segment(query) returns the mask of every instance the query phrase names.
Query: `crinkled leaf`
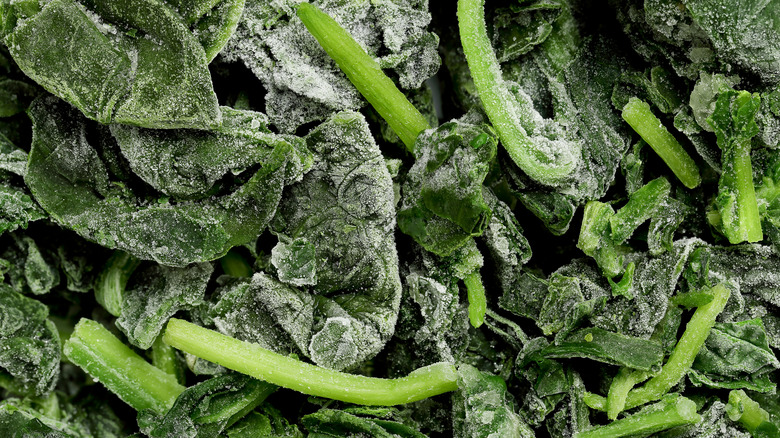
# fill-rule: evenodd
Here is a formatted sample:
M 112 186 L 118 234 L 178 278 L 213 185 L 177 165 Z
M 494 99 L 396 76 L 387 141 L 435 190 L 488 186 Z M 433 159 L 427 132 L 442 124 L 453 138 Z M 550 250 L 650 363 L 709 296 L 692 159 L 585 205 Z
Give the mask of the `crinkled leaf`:
M 773 83 L 780 81 L 780 28 L 777 23 L 780 18 L 780 9 L 771 2 L 763 0 L 745 0 L 724 4 L 716 0 L 691 0 L 685 2 L 685 6 L 695 22 L 709 37 L 719 56 L 725 60 L 734 62 L 746 69 L 754 72 L 768 82 Z
M 523 2 L 519 5 L 513 5 L 509 8 L 504 8 L 497 10 L 493 19 L 493 45 L 496 51 L 499 62 L 504 62 L 515 59 L 528 52 L 545 40 L 553 30 L 553 24 L 559 16 L 563 1 L 559 0 L 533 0 Z
M 480 371 L 469 365 L 461 365 L 458 369 L 458 389 L 453 398 L 453 430 L 456 436 L 486 438 L 491 436 L 512 437 L 531 437 L 535 436 L 533 431 L 515 411 L 514 403 L 510 394 L 507 390 L 505 381 L 500 377 Z
M 275 409 L 266 403 L 260 406 L 261 413 L 256 410 L 250 413 L 234 425 L 224 431 L 228 438 L 302 438 L 303 434 L 298 429 L 297 425 L 292 425 Z
M 0 300 L 3 310 L 0 322 L 0 367 L 14 378 L 10 385 L 15 391 L 35 395 L 39 395 L 49 392 L 58 381 L 60 362 L 60 340 L 58 332 L 54 325 L 48 318 L 49 311 L 45 305 L 31 298 L 23 296 L 0 282 Z
M 320 365 L 336 369 L 349 368 L 376 354 L 392 334 L 397 316 L 401 291 L 393 231 L 395 225 L 393 187 L 384 159 L 369 132 L 365 120 L 358 113 L 340 113 L 318 127 L 307 138 L 307 143 L 317 156 L 311 171 L 300 182 L 289 187 L 273 223 L 273 229 L 282 241 L 307 240 L 314 245 L 316 266 L 316 284 L 306 289 L 290 286 L 265 273 L 257 273 L 252 279 L 239 281 L 222 295 L 213 310 L 216 325 L 222 331 L 281 352 L 298 350 Z M 243 309 L 247 306 L 261 311 L 249 313 Z
M 434 253 L 445 257 L 474 237 L 481 235 L 489 223 L 492 212 L 483 195 L 483 183 L 497 150 L 497 140 L 491 129 L 485 126 L 476 126 L 456 120 L 442 125 L 436 129 L 423 132 L 415 144 L 416 161 L 410 170 L 402 187 L 402 204 L 398 212 L 398 222 L 400 230 L 413 237 L 421 246 Z
M 242 418 L 260 404 L 265 398 L 276 390 L 276 386 L 239 374 L 232 373 L 215 377 L 188 388 L 177 398 L 174 404 L 165 415 L 159 415 L 150 409 L 139 412 L 138 422 L 142 431 L 151 438 L 199 438 L 223 436 L 222 432 Z
M 247 168 L 269 160 L 275 148 L 293 148 L 301 153 L 301 161 L 309 161 L 301 139 L 290 136 L 273 135 L 268 129 L 268 118 L 264 114 L 250 111 L 240 111 L 223 107 L 223 125 L 210 131 L 180 130 L 157 130 L 138 128 L 125 125 L 112 125 L 111 132 L 116 141 L 123 156 L 127 159 L 132 171 L 157 190 L 165 194 L 182 198 L 200 197 L 213 188 L 216 182 L 230 172 L 237 173 Z M 304 169 L 292 169 L 300 173 Z M 291 176 L 292 180 L 300 176 Z
M 301 158 L 289 143 L 280 142 L 248 180 L 228 194 L 204 199 L 173 203 L 167 200 L 135 193 L 126 182 L 114 178 L 109 170 L 110 161 L 106 161 L 100 156 L 114 156 L 115 152 L 91 141 L 97 128 L 68 105 L 53 98 L 35 101 L 30 112 L 34 122 L 34 139 L 26 181 L 36 199 L 58 223 L 105 247 L 122 249 L 141 259 L 151 259 L 167 265 L 182 266 L 195 262 L 215 259 L 225 254 L 232 246 L 245 243 L 255 238 L 262 231 L 277 207 L 283 187 L 295 173 L 291 169 L 302 169 Z M 187 136 L 189 131 L 183 131 L 181 135 Z
M 155 265 L 134 274 L 133 284 L 124 292 L 124 300 L 120 314 L 116 324 L 132 344 L 144 349 L 150 348 L 171 316 L 180 310 L 194 308 L 203 302 L 207 284 L 213 271 L 213 266 L 208 263 L 201 263 L 182 268 L 177 268 Z
M 116 122 L 148 127 L 167 128 L 193 127 L 201 129 L 220 125 L 220 113 L 207 65 L 208 60 L 203 47 L 179 14 L 163 0 L 145 0 L 133 2 L 121 2 L 102 0 L 56 0 L 29 8 L 10 4 L 5 7 L 6 20 L 2 34 L 13 58 L 27 75 L 51 92 L 75 105 L 88 117 L 103 123 Z
M 322 409 L 314 413 L 304 416 L 301 421 L 309 432 L 309 437 L 320 438 L 338 438 L 348 436 L 370 436 L 376 438 L 425 438 L 426 436 L 413 428 L 398 421 L 394 421 L 391 415 L 388 420 L 381 416 L 377 417 L 360 415 L 363 412 L 356 412 L 358 416 L 350 412 L 331 409 Z
M 280 242 L 271 250 L 271 262 L 276 269 L 279 280 L 294 286 L 312 286 L 317 284 L 317 273 L 316 246 L 305 238 L 298 238 L 288 243 Z
M 717 323 L 710 333 L 709 337 L 697 356 L 689 375 L 695 384 L 703 384 L 710 387 L 733 389 L 743 388 L 765 392 L 773 392 L 776 386 L 770 379 L 768 374 L 779 368 L 780 363 L 769 346 L 767 336 L 761 319 L 752 319 L 734 323 Z
M 47 217 L 44 211 L 34 202 L 26 191 L 9 185 L 5 185 L 0 180 L 0 234 L 9 231 L 13 231 L 19 228 L 25 229 L 28 225 L 31 222 L 43 219 Z

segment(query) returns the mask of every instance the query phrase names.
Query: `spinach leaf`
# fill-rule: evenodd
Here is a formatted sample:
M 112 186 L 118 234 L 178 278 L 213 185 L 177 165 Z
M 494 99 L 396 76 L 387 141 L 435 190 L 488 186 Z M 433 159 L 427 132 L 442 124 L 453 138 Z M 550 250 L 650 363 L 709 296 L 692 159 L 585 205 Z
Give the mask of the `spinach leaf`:
M 231 247 L 248 242 L 264 229 L 276 209 L 284 185 L 301 176 L 295 169 L 303 169 L 302 158 L 288 142 L 280 141 L 257 170 L 241 185 L 228 194 L 196 200 L 178 202 L 132 189 L 129 181 L 118 180 L 110 171 L 111 162 L 101 156 L 115 156 L 111 149 L 104 149 L 104 143 L 113 141 L 110 137 L 94 142 L 94 126 L 66 103 L 48 97 L 35 102 L 30 111 L 34 126 L 34 140 L 25 181 L 37 200 L 61 225 L 72 229 L 84 237 L 109 248 L 122 249 L 141 259 L 154 260 L 169 266 L 182 266 L 195 262 L 215 259 L 226 253 Z M 200 137 L 189 131 L 182 131 L 183 138 Z
M 387 168 L 362 116 L 356 113 L 339 113 L 307 135 L 306 142 L 318 158 L 300 183 L 289 186 L 272 224 L 273 231 L 280 236 L 280 245 L 303 238 L 314 245 L 316 268 L 316 284 L 306 288 L 286 285 L 267 273 L 260 273 L 225 290 L 211 312 L 218 328 L 229 334 L 256 342 L 278 351 L 299 351 L 320 365 L 336 369 L 350 368 L 378 352 L 393 333 L 400 303 L 401 287 L 392 229 L 395 225 L 393 187 Z M 291 266 L 277 266 L 283 277 L 297 268 L 297 260 Z M 248 314 L 241 306 L 265 310 L 256 314 Z M 284 263 L 278 257 L 276 263 Z
M 580 357 L 617 365 L 627 366 L 631 368 L 645 370 L 659 369 L 664 355 L 661 346 L 654 342 L 613 333 L 599 328 L 585 328 L 573 333 L 561 341 L 547 347 L 539 351 L 543 356 L 551 358 L 563 358 Z
M 25 73 L 49 91 L 75 105 L 88 117 L 103 123 L 116 122 L 148 127 L 167 128 L 193 127 L 202 129 L 220 125 L 220 113 L 211 83 L 206 52 L 180 15 L 168 4 L 161 0 L 146 0 L 138 2 L 122 2 L 99 0 L 56 0 L 27 8 L 13 4 L 5 4 L 5 20 L 2 35 L 14 59 Z
M 34 299 L 23 296 L 4 283 L 0 283 L 0 301 L 4 310 L 0 324 L 0 368 L 14 378 L 9 384 L 14 392 L 33 395 L 42 395 L 52 390 L 59 377 L 61 349 L 59 333 L 53 323 L 48 319 L 49 311 L 45 305 Z
M 398 212 L 398 225 L 403 232 L 410 235 L 427 250 L 442 256 L 448 255 L 474 237 L 482 234 L 489 223 L 492 213 L 483 195 L 483 183 L 488 173 L 490 164 L 496 154 L 497 140 L 490 127 L 474 125 L 458 121 L 442 124 L 438 129 L 422 132 L 415 144 L 416 161 L 410 170 L 402 187 L 402 204 Z
M 134 285 L 125 291 L 121 313 L 116 323 L 131 343 L 143 349 L 149 349 L 162 330 L 167 320 L 179 310 L 193 308 L 203 302 L 207 285 L 213 271 L 213 266 L 208 263 L 201 263 L 182 268 L 177 268 L 155 265 L 134 274 Z
M 163 438 L 196 437 L 201 438 L 222 436 L 223 431 L 234 424 L 263 402 L 265 398 L 276 390 L 276 386 L 239 374 L 227 374 L 218 376 L 193 386 L 181 393 L 167 413 L 161 416 L 150 409 L 139 412 L 138 422 L 142 431 L 151 438 Z
M 466 436 L 486 438 L 490 436 L 515 437 L 535 437 L 534 432 L 515 411 L 513 400 L 508 392 L 504 380 L 497 376 L 482 372 L 469 365 L 461 365 L 458 369 L 458 385 L 459 389 L 454 396 L 453 405 L 453 430 L 459 436 Z
M 694 384 L 702 384 L 710 387 L 732 389 L 744 388 L 764 392 L 773 392 L 776 385 L 770 380 L 770 374 L 780 367 L 780 363 L 770 347 L 761 319 L 753 319 L 732 323 L 719 323 L 714 326 L 706 342 L 696 358 L 689 375 Z
M 378 408 L 376 413 L 369 409 L 354 408 L 344 410 L 322 409 L 312 414 L 304 416 L 301 421 L 309 432 L 309 437 L 322 438 L 335 438 L 349 436 L 369 436 L 377 438 L 425 438 L 426 436 L 401 422 L 392 420 L 392 412 L 383 412 Z M 377 416 L 364 416 L 372 414 L 378 414 Z

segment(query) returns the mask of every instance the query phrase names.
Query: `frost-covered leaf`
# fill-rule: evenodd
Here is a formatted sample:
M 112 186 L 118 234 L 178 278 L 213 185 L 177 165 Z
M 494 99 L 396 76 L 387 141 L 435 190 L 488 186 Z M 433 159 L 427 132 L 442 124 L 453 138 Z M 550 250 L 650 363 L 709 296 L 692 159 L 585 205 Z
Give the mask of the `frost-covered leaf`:
M 767 82 L 776 83 L 780 80 L 780 19 L 780 9 L 773 2 L 764 0 L 741 0 L 725 4 L 716 0 L 689 0 L 685 2 L 685 7 L 695 22 L 709 37 L 719 56 L 757 74 Z
M 165 415 L 159 415 L 150 409 L 139 412 L 138 422 L 142 431 L 150 438 L 199 438 L 223 436 L 223 431 L 238 421 L 260 404 L 265 398 L 276 390 L 276 386 L 239 374 L 232 373 L 215 377 L 188 388 L 177 398 L 174 404 Z
M 391 409 L 386 415 L 370 416 L 370 412 L 361 412 L 360 408 L 348 410 L 323 409 L 303 417 L 301 421 L 308 431 L 310 437 L 321 438 L 332 438 L 366 436 L 377 438 L 426 438 L 426 435 L 419 432 L 414 428 L 404 424 L 393 417 Z
M 61 279 L 54 255 L 46 248 L 42 249 L 34 239 L 28 236 L 12 235 L 9 240 L 7 246 L 0 253 L 0 257 L 11 261 L 8 273 L 8 281 L 15 291 L 22 293 L 39 295 L 47 293 L 60 284 Z
M 305 140 L 317 157 L 311 171 L 298 183 L 288 188 L 272 226 L 281 241 L 306 240 L 314 245 L 316 268 L 316 284 L 307 288 L 290 286 L 265 273 L 257 273 L 249 280 L 238 281 L 224 291 L 213 310 L 215 324 L 222 331 L 281 352 L 298 350 L 320 365 L 336 369 L 350 368 L 377 353 L 392 334 L 399 309 L 401 289 L 393 231 L 395 225 L 393 186 L 384 160 L 370 133 L 363 117 L 356 113 L 339 113 L 318 127 Z M 258 310 L 247 313 L 242 306 Z
M 662 347 L 654 342 L 618 334 L 597 328 L 584 328 L 573 333 L 562 340 L 541 350 L 540 354 L 546 357 L 555 358 L 563 358 L 580 357 L 617 365 L 625 366 L 635 369 L 649 370 L 660 368 L 664 356 Z
M 0 180 L 0 234 L 9 231 L 13 231 L 18 228 L 27 228 L 28 224 L 31 222 L 43 219 L 47 217 L 44 211 L 36 204 L 25 190 L 14 187 L 9 184 L 5 185 Z
M 13 377 L 9 384 L 14 391 L 33 395 L 42 395 L 52 390 L 59 376 L 60 358 L 60 340 L 58 332 L 53 323 L 48 318 L 49 310 L 45 305 L 31 298 L 23 296 L 4 284 L 0 282 L 0 303 L 3 310 L 0 319 L 0 368 Z
M 21 176 L 24 176 L 27 159 L 27 153 L 17 147 L 7 139 L 4 135 L 0 134 L 0 172 L 4 171 Z M 2 181 L 2 173 L 0 173 L 0 181 Z
M 75 105 L 88 117 L 103 123 L 116 122 L 148 127 L 167 128 L 193 127 L 201 129 L 220 125 L 220 112 L 211 82 L 206 52 L 181 15 L 163 0 L 123 1 L 91 0 L 56 0 L 40 4 L 5 3 L 2 35 L 14 59 L 25 73 L 49 91 Z
M 182 130 L 158 130 L 138 128 L 125 125 L 111 125 L 111 132 L 116 141 L 123 156 L 127 159 L 132 171 L 157 190 L 168 195 L 181 198 L 201 197 L 215 186 L 218 180 L 230 172 L 239 173 L 245 169 L 270 159 L 276 147 L 293 149 L 301 155 L 301 167 L 308 161 L 308 154 L 300 138 L 272 134 L 268 129 L 268 118 L 264 114 L 250 111 L 240 111 L 222 107 L 223 121 L 221 126 L 210 131 Z M 299 179 L 303 169 L 290 169 L 299 174 L 289 176 L 291 180 Z
M 458 369 L 458 385 L 459 389 L 454 396 L 453 405 L 453 430 L 457 436 L 481 438 L 496 436 L 516 438 L 529 438 L 535 436 L 534 432 L 516 412 L 514 407 L 514 403 L 503 379 L 497 376 L 482 372 L 469 365 L 461 365 Z
M 280 242 L 271 250 L 271 262 L 276 269 L 280 281 L 296 286 L 312 286 L 317 284 L 317 271 L 316 248 L 314 244 L 305 238 L 298 238 L 288 243 Z
M 560 0 L 534 0 L 519 2 L 519 4 L 497 10 L 493 19 L 493 36 L 492 41 L 500 63 L 515 59 L 531 50 L 546 39 L 552 31 L 552 25 L 558 17 L 564 2 Z
M 739 322 L 716 324 L 696 358 L 689 375 L 694 383 L 717 388 L 738 389 L 742 388 L 766 392 L 774 392 L 776 385 L 772 383 L 769 374 L 780 367 L 780 363 L 769 346 L 767 336 L 761 319 L 752 319 Z
M 364 105 L 359 93 L 306 29 L 295 14 L 296 0 L 285 0 L 270 2 L 262 0 L 247 0 L 245 10 L 235 35 L 227 45 L 224 55 L 227 60 L 240 60 L 250 68 L 267 90 L 266 101 L 267 112 L 275 125 L 285 132 L 294 132 L 297 127 L 309 122 L 323 120 L 336 111 L 356 110 Z M 437 52 L 438 36 L 425 30 L 431 19 L 427 0 L 399 0 L 376 2 L 345 0 L 325 1 L 320 0 L 312 2 L 344 27 L 369 54 L 376 57 L 380 65 L 398 77 L 400 85 L 406 89 L 417 88 L 438 70 L 440 60 Z
M 489 127 L 474 125 L 459 121 L 453 121 L 442 125 L 436 129 L 423 132 L 415 144 L 416 161 L 410 170 L 402 187 L 402 203 L 398 211 L 398 223 L 401 230 L 412 237 L 427 250 L 442 256 L 448 255 L 474 237 L 482 234 L 490 222 L 492 212 L 483 194 L 483 184 L 497 150 L 497 138 Z
M 125 181 L 119 176 L 121 159 L 112 138 L 77 112 L 72 107 L 52 97 L 35 101 L 30 112 L 34 122 L 34 140 L 25 181 L 37 200 L 56 222 L 105 247 L 122 249 L 141 259 L 154 260 L 166 265 L 182 266 L 195 262 L 215 259 L 223 255 L 233 246 L 245 243 L 257 237 L 275 212 L 284 185 L 300 176 L 305 160 L 289 142 L 279 141 L 258 169 L 235 187 L 228 187 L 229 193 L 191 201 L 175 202 L 135 185 L 128 175 Z M 182 137 L 199 136 L 189 131 L 180 131 Z
M 194 308 L 203 302 L 207 284 L 213 271 L 213 266 L 208 263 L 201 263 L 182 268 L 177 268 L 155 265 L 133 274 L 131 286 L 125 291 L 122 309 L 116 324 L 125 334 L 131 343 L 143 349 L 149 349 L 171 316 L 180 310 Z

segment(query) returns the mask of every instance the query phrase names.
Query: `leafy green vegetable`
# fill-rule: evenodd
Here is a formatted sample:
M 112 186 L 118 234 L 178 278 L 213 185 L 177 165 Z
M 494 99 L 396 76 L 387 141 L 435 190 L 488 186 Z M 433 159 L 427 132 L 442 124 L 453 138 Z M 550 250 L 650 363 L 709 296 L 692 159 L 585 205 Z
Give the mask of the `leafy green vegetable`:
M 685 186 L 692 189 L 699 185 L 701 178 L 696 164 L 672 135 L 651 112 L 649 105 L 639 99 L 631 98 L 623 108 L 622 116 L 632 127 L 664 161 Z
M 385 120 L 411 151 L 420 132 L 429 128 L 425 119 L 407 100 L 387 76 L 381 73 L 380 67 L 341 26 L 315 6 L 303 2 L 297 9 L 297 14 L 308 30 L 318 41 L 329 55 L 338 65 L 350 81 Z
M 302 422 L 309 432 L 309 436 L 326 438 L 327 437 L 359 436 L 363 434 L 379 438 L 422 438 L 426 436 L 399 422 L 380 418 L 366 417 L 352 414 L 349 410 L 322 409 L 302 418 Z M 361 409 L 352 409 L 357 414 L 362 414 Z
M 694 362 L 689 376 L 695 384 L 704 384 L 708 386 L 732 389 L 743 388 L 765 392 L 773 392 L 776 388 L 767 375 L 780 367 L 780 363 L 768 345 L 767 336 L 761 319 L 753 319 L 732 323 L 716 323 Z
M 144 349 L 149 349 L 162 330 L 169 317 L 173 316 L 176 312 L 185 308 L 193 308 L 202 303 L 204 299 L 207 285 L 213 271 L 211 264 L 201 263 L 182 268 L 171 268 L 157 265 L 138 272 L 134 276 L 134 286 L 125 291 L 124 299 L 119 317 L 116 322 L 117 327 L 124 333 L 132 344 Z
M 136 410 L 151 409 L 160 414 L 167 412 L 185 388 L 178 384 L 174 376 L 161 371 L 144 360 L 97 322 L 83 318 L 76 326 L 72 335 L 64 344 L 63 352 L 70 361 L 82 368 L 116 394 L 124 401 Z
M 141 259 L 152 259 L 168 265 L 181 266 L 194 262 L 214 259 L 224 254 L 232 246 L 246 242 L 265 227 L 276 209 L 284 185 L 299 178 L 304 158 L 287 142 L 279 141 L 258 170 L 233 192 L 223 196 L 210 197 L 197 201 L 172 202 L 165 198 L 153 196 L 149 199 L 133 193 L 127 182 L 114 179 L 106 163 L 101 157 L 101 149 L 110 145 L 92 144 L 87 134 L 93 126 L 66 104 L 53 98 L 37 100 L 30 110 L 34 125 L 34 140 L 25 180 L 39 203 L 58 221 L 87 238 L 107 247 L 122 249 Z M 211 136 L 182 130 L 179 135 L 192 141 L 209 141 Z M 77 155 L 78 160 L 63 160 L 61 156 Z M 57 189 L 69 181 L 68 191 Z M 170 232 L 161 234 L 156 231 L 166 227 Z
M 25 73 L 52 93 L 74 104 L 88 117 L 103 123 L 116 122 L 148 127 L 171 128 L 187 127 L 204 128 L 220 125 L 220 113 L 211 83 L 206 52 L 181 15 L 162 0 L 150 0 L 135 4 L 127 2 L 57 0 L 43 5 L 4 3 L 2 35 L 14 59 Z M 183 99 L 188 105 L 179 105 Z
M 60 340 L 54 323 L 48 319 L 49 311 L 45 305 L 31 298 L 23 296 L 0 282 L 0 295 L 3 311 L 0 321 L 0 367 L 4 373 L 8 373 L 13 378 L 8 385 L 14 392 L 35 395 L 42 395 L 52 390 L 57 382 L 59 373 L 60 351 Z
M 484 2 L 480 0 L 458 0 L 458 21 L 465 54 L 480 98 L 490 119 L 502 140 L 504 146 L 514 162 L 533 179 L 544 184 L 553 185 L 559 183 L 571 174 L 579 165 L 581 157 L 578 145 L 560 140 L 552 141 L 544 137 L 529 136 L 522 126 L 522 119 L 530 116 L 522 113 L 525 109 L 515 99 L 504 82 L 496 56 L 492 49 L 487 34 L 484 13 Z
M 686 424 L 695 424 L 701 420 L 701 416 L 696 413 L 696 404 L 689 399 L 676 395 L 672 395 L 664 398 L 658 403 L 645 408 L 626 418 L 618 420 L 608 425 L 597 427 L 575 435 L 578 438 L 618 437 L 629 436 L 636 434 L 647 434 Z
M 512 403 L 507 393 L 505 382 L 499 377 L 480 372 L 475 368 L 468 365 L 461 365 L 458 370 L 458 384 L 459 388 L 454 401 L 454 431 L 461 436 L 487 437 L 496 435 L 510 437 L 534 437 L 533 431 L 512 408 Z
M 496 153 L 497 141 L 489 128 L 453 120 L 434 130 L 424 132 L 415 143 L 415 163 L 410 170 L 402 187 L 402 202 L 398 212 L 398 225 L 403 232 L 411 236 L 427 250 L 439 255 L 447 256 L 476 236 L 481 236 L 490 222 L 492 211 L 485 199 L 483 184 Z
M 272 4 L 259 0 L 248 0 L 234 38 L 226 46 L 225 53 L 226 59 L 242 61 L 260 81 L 268 92 L 265 99 L 268 114 L 275 125 L 285 132 L 294 132 L 298 127 L 307 123 L 324 120 L 338 111 L 356 110 L 364 105 L 358 92 L 309 32 L 295 12 L 300 2 L 293 0 L 284 0 Z M 427 1 L 400 0 L 388 3 L 344 1 L 333 2 L 313 1 L 310 6 L 320 8 L 342 26 L 373 60 L 363 65 L 373 64 L 375 68 L 390 69 L 403 89 L 414 89 L 437 71 L 440 61 L 437 52 L 438 37 L 425 29 L 431 19 Z M 406 119 L 414 122 L 414 126 L 428 124 L 413 114 L 399 114 Z M 345 41 L 341 36 L 335 41 Z
M 780 404 L 775 393 L 780 375 L 780 62 L 780 7 L 768 0 L 612 0 L 603 4 L 579 0 L 309 0 L 0 0 L 0 301 L 0 436 L 73 438 L 464 437 L 510 436 L 531 437 L 775 438 L 780 424 Z
M 140 411 L 138 422 L 143 433 L 150 437 L 211 436 L 218 436 L 265 400 L 265 398 L 276 390 L 276 386 L 237 374 L 227 374 L 218 376 L 188 388 L 180 394 L 171 408 L 162 416 L 151 410 Z

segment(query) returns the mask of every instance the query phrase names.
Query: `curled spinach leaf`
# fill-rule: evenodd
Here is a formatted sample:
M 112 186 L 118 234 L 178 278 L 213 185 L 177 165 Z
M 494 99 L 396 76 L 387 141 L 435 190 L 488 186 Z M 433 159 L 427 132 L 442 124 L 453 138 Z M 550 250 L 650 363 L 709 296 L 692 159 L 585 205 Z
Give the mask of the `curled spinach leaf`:
M 219 126 L 220 112 L 208 69 L 207 51 L 179 13 L 163 0 L 118 1 L 100 0 L 55 0 L 41 4 L 32 2 L 3 4 L 4 23 L 0 33 L 22 71 L 49 91 L 75 105 L 88 117 L 103 123 L 116 122 L 148 127 L 167 128 L 191 127 L 200 129 Z M 225 28 L 206 38 L 207 49 L 211 55 L 225 37 Z
M 215 259 L 223 255 L 232 247 L 252 240 L 262 231 L 276 210 L 284 185 L 300 177 L 306 158 L 290 142 L 279 140 L 250 177 L 227 194 L 180 202 L 132 187 L 132 175 L 121 178 L 116 174 L 124 173 L 114 164 L 123 160 L 112 137 L 67 104 L 52 97 L 47 97 L 34 102 L 30 111 L 34 126 L 34 138 L 25 181 L 36 199 L 56 222 L 105 247 L 122 249 L 141 259 L 154 260 L 164 265 L 183 266 L 190 263 Z M 197 131 L 180 131 L 178 135 L 194 144 L 211 142 L 213 134 L 202 134 Z

